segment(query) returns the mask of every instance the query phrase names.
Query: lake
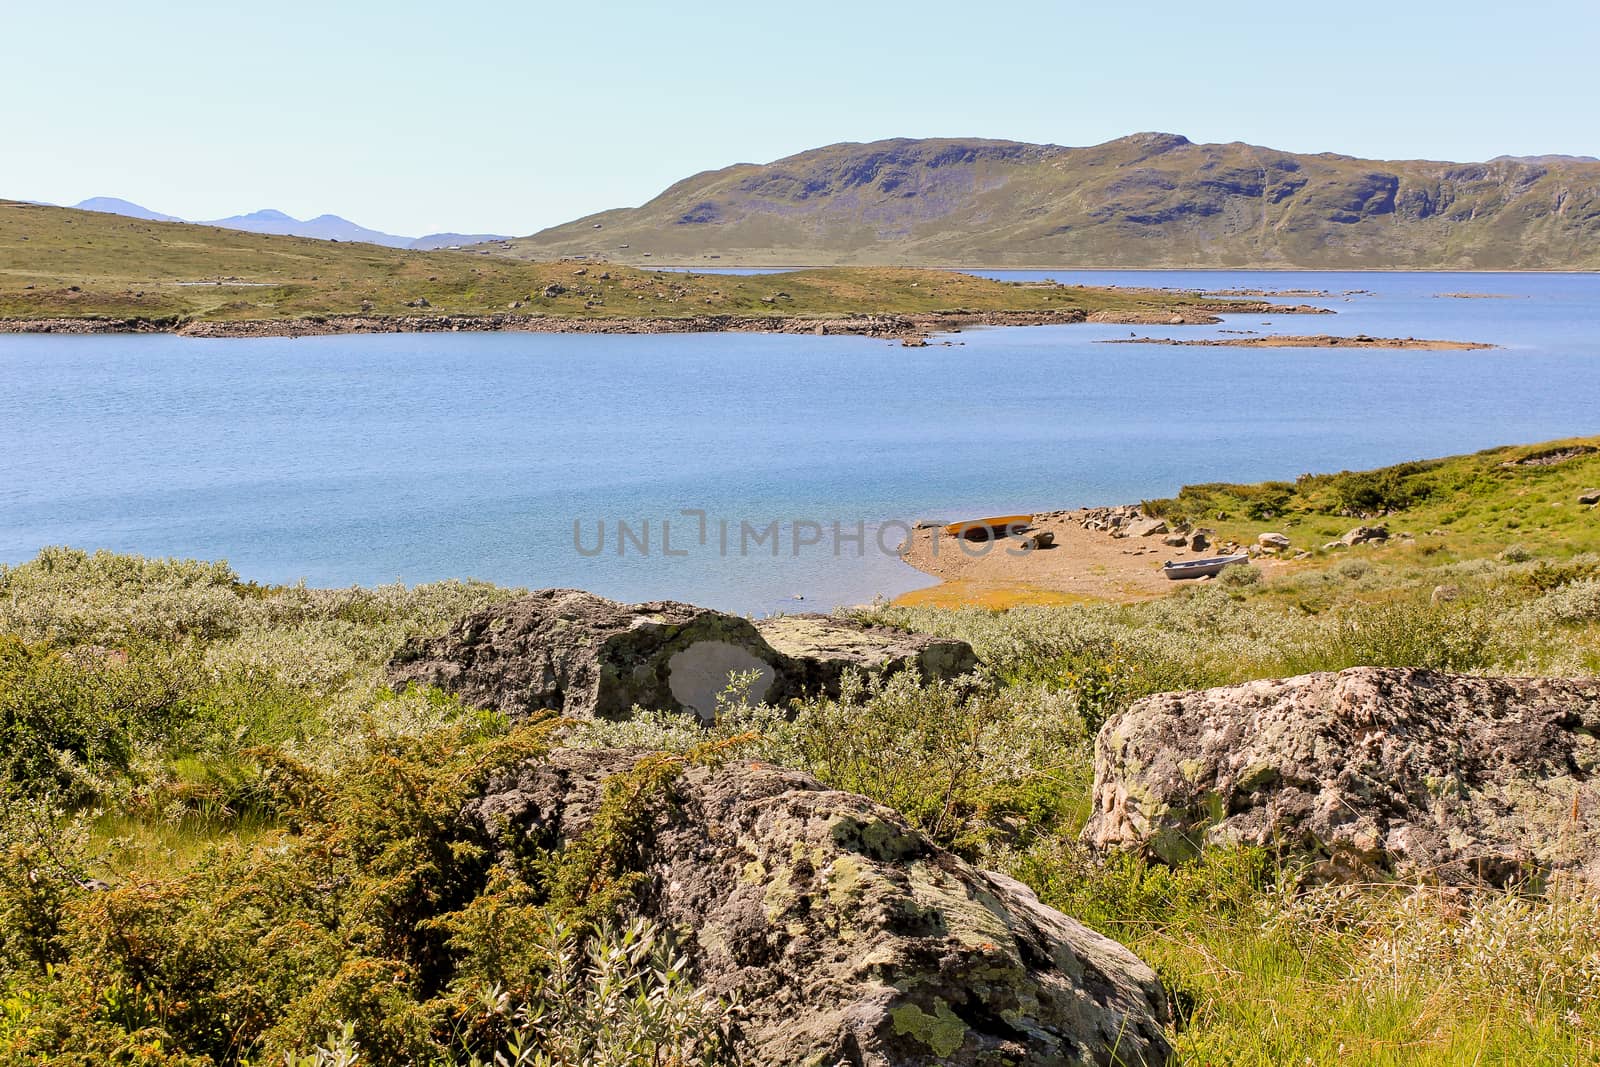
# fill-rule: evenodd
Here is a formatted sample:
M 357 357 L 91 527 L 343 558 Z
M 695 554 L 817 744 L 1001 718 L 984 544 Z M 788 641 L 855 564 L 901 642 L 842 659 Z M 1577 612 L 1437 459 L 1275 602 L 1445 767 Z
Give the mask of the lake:
M 1285 298 L 1333 307 L 1336 317 L 1236 317 L 1219 328 L 1137 328 L 1140 336 L 1213 336 L 1218 329 L 1426 337 L 1499 343 L 1495 351 L 1263 350 L 1096 344 L 1136 328 L 1093 325 L 970 330 L 923 349 L 863 338 L 726 334 L 639 336 L 460 333 L 208 341 L 167 336 L 0 336 L 0 562 L 21 563 L 47 544 L 227 560 L 247 579 L 329 585 L 475 577 L 524 586 L 574 585 L 624 600 L 678 598 L 747 613 L 827 609 L 929 584 L 892 556 L 907 521 L 1132 501 L 1169 494 L 1190 481 L 1280 479 L 1600 430 L 1600 275 L 1065 271 L 985 271 L 995 277 L 1205 289 L 1331 290 L 1332 298 Z M 1440 297 L 1456 292 L 1495 294 L 1490 300 Z

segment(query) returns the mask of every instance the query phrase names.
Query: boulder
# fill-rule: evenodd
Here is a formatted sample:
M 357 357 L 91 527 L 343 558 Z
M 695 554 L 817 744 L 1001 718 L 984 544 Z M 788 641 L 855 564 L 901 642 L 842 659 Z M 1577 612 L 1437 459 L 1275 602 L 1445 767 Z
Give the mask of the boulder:
M 1145 698 L 1106 723 L 1097 738 L 1093 814 L 1084 836 L 1099 847 L 1133 847 L 1172 863 L 1208 844 L 1238 843 L 1273 848 L 1306 862 L 1308 877 L 1318 880 L 1388 877 L 1502 885 L 1564 869 L 1600 876 L 1600 798 L 1590 786 L 1600 762 L 1600 681 L 1456 676 L 1416 669 L 1363 667 Z
M 1197 531 L 1189 538 L 1189 547 L 1194 551 L 1204 551 L 1210 546 L 1210 542 L 1207 532 L 1201 531 Z
M 1168 525 L 1164 520 L 1157 518 L 1140 518 L 1132 521 L 1125 526 L 1129 536 L 1147 537 L 1166 534 L 1170 531 Z
M 1460 588 L 1454 584 L 1441 584 L 1435 586 L 1430 595 L 1430 604 L 1436 606 L 1455 602 L 1460 599 L 1461 593 Z
M 1280 551 L 1290 547 L 1291 541 L 1285 534 L 1273 532 L 1259 534 L 1257 544 L 1266 551 Z
M 1368 526 L 1362 525 L 1350 530 L 1338 540 L 1345 546 L 1353 546 L 1370 542 L 1384 541 L 1388 539 L 1389 532 L 1386 526 Z
M 745 618 L 674 601 L 622 604 L 579 590 L 549 589 L 484 608 L 461 619 L 442 636 L 408 641 L 388 664 L 390 684 L 434 686 L 459 695 L 467 703 L 519 715 L 551 710 L 573 718 L 627 718 L 634 706 L 693 713 L 709 721 L 732 673 L 755 673 L 748 699 L 776 703 L 821 692 L 836 693 L 845 668 L 897 670 L 916 665 L 927 677 L 950 677 L 977 665 L 970 646 L 963 642 L 814 616 L 798 616 L 799 622 L 778 624 L 768 634 Z M 773 647 L 773 638 L 793 653 Z
M 1600 489 L 1585 489 L 1579 493 L 1577 500 L 1580 505 L 1591 505 L 1600 504 Z
M 862 624 L 839 617 L 816 614 L 798 614 L 762 619 L 753 624 L 760 635 L 778 655 L 783 692 L 793 695 L 824 693 L 837 696 L 845 671 L 853 669 L 866 673 L 892 674 L 907 669 L 918 669 L 924 678 L 952 678 L 975 670 L 979 662 L 967 641 Z
M 1174 533 L 1168 535 L 1162 539 L 1162 544 L 1172 547 L 1187 547 L 1189 540 L 1188 535 L 1181 533 Z
M 935 846 L 891 810 L 856 795 L 828 790 L 808 775 L 741 760 L 715 767 L 687 766 L 666 786 L 632 868 L 644 874 L 639 910 L 668 928 L 684 931 L 695 980 L 704 990 L 742 1005 L 736 1035 L 742 1063 L 972 1067 L 1003 1063 L 1048 1065 L 1168 1062 L 1166 999 L 1153 971 L 1124 947 L 1044 905 L 1021 882 L 977 869 Z M 496 778 L 464 814 L 519 853 L 570 841 L 590 826 L 606 780 L 633 767 L 638 754 L 616 750 L 560 750 Z

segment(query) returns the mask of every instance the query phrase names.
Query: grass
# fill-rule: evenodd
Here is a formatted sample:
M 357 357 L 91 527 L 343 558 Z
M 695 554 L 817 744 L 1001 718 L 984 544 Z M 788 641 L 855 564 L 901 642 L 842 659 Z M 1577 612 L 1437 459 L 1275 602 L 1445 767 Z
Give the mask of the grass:
M 1244 486 L 1218 483 L 1184 487 L 1176 497 L 1144 502 L 1147 512 L 1212 528 L 1220 538 L 1253 544 L 1258 533 L 1275 530 L 1287 534 L 1297 547 L 1312 550 L 1320 564 L 1345 550 L 1322 548 L 1358 525 L 1385 525 L 1395 537 L 1372 557 L 1395 563 L 1438 563 L 1488 556 L 1526 544 L 1549 556 L 1600 551 L 1600 525 L 1593 507 L 1577 503 L 1581 491 L 1600 487 L 1600 436 L 1486 449 L 1474 454 L 1407 463 L 1370 471 L 1303 475 L 1294 482 L 1267 482 Z M 1412 534 L 1413 544 L 1404 544 L 1402 534 Z
M 599 820 L 616 838 L 585 839 L 517 875 L 493 875 L 453 814 L 488 769 L 550 745 L 631 745 L 676 754 L 648 771 L 667 774 L 713 741 L 878 799 L 969 860 L 1024 880 L 1050 904 L 1123 942 L 1158 969 L 1182 1017 L 1173 1037 L 1181 1064 L 1580 1064 L 1600 1058 L 1600 895 L 1561 881 L 1540 896 L 1402 886 L 1305 887 L 1271 855 L 1217 848 L 1176 869 L 1084 851 L 1076 837 L 1090 811 L 1091 737 L 1105 719 L 1146 693 L 1371 663 L 1501 674 L 1600 675 L 1600 567 L 1591 512 L 1566 503 L 1599 474 L 1583 440 L 1497 450 L 1353 476 L 1317 476 L 1284 486 L 1193 486 L 1163 506 L 1194 513 L 1268 507 L 1272 519 L 1211 520 L 1243 535 L 1267 522 L 1319 537 L 1356 523 L 1351 502 L 1400 506 L 1389 522 L 1443 523 L 1445 546 L 1364 546 L 1242 581 L 1216 582 L 1142 604 L 1039 604 L 1002 611 L 925 606 L 877 609 L 877 621 L 967 638 L 987 664 L 977 677 L 926 685 L 904 674 L 782 709 L 749 704 L 732 688 L 710 730 L 666 713 L 533 734 L 437 693 L 388 694 L 381 666 L 399 642 L 515 592 L 475 583 L 337 590 L 252 586 L 222 565 L 53 550 L 0 574 L 0 726 L 8 770 L 0 810 L 0 1063 L 45 1062 L 62 1053 L 149 1064 L 336 1062 L 359 1044 L 363 1063 L 464 1063 L 537 1046 L 556 1063 L 580 1063 L 602 1017 L 639 1036 L 600 1064 L 688 1063 L 712 1038 L 724 1008 L 696 994 L 667 932 L 638 926 L 629 906 L 636 877 L 619 859 L 642 826 L 628 805 Z M 562 1016 L 564 1045 L 543 1045 L 528 1019 Z M 105 878 L 111 891 L 76 893 L 60 875 Z M 1516 462 L 1552 450 L 1571 458 L 1541 465 Z M 653 1003 L 679 1022 L 631 1013 Z
M 165 326 L 186 320 L 278 320 L 341 314 L 388 316 L 415 314 L 478 315 L 498 313 L 598 320 L 709 315 L 827 317 L 969 311 L 1157 310 L 1195 304 L 1199 296 L 1148 291 L 1011 284 L 954 272 L 896 268 L 844 268 L 796 271 L 777 276 L 734 276 L 655 271 L 591 262 L 536 263 L 473 252 L 422 252 L 133 219 L 114 215 L 0 201 L 0 318 L 142 318 Z M 427 309 L 409 306 L 425 298 Z

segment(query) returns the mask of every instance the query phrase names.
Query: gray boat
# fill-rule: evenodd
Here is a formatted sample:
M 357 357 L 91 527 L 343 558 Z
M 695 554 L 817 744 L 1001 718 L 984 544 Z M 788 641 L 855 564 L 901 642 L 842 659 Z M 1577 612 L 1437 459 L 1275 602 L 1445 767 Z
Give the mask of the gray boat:
M 1170 580 L 1190 579 L 1216 575 L 1228 565 L 1248 562 L 1249 557 L 1245 554 L 1233 555 L 1178 562 L 1169 561 L 1163 564 L 1162 572 Z

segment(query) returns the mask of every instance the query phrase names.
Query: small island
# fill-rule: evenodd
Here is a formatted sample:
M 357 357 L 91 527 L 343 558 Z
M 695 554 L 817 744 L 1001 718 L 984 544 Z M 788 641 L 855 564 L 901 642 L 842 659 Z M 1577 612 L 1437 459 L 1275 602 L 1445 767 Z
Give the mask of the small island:
M 1447 351 L 1492 349 L 1499 346 L 1487 343 L 1449 340 L 1406 338 L 1380 338 L 1362 335 L 1348 337 L 1331 335 L 1296 336 L 1291 334 L 1228 338 L 1172 338 L 1132 337 L 1105 340 L 1097 343 L 1116 344 L 1142 344 L 1217 347 L 1274 348 L 1356 348 Z

